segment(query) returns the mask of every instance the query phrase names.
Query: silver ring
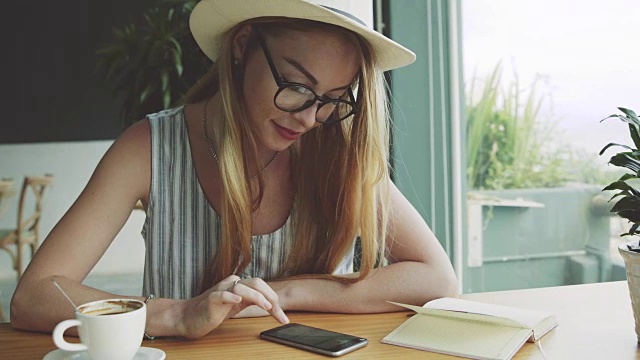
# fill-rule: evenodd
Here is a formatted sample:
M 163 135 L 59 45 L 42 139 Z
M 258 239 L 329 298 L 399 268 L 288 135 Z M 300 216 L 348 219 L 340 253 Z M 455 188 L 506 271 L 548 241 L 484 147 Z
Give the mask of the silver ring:
M 240 277 L 234 281 L 233 284 L 228 287 L 226 291 L 230 292 L 230 290 L 242 280 L 244 279 Z

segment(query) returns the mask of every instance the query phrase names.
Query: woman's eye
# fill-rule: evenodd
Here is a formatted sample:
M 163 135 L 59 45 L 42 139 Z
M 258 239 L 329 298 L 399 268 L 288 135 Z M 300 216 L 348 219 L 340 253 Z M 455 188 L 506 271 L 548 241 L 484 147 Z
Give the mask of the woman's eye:
M 309 94 L 310 92 L 310 90 L 305 87 L 301 86 L 297 86 L 293 85 L 294 86 L 290 86 L 290 88 L 291 90 L 301 94 Z

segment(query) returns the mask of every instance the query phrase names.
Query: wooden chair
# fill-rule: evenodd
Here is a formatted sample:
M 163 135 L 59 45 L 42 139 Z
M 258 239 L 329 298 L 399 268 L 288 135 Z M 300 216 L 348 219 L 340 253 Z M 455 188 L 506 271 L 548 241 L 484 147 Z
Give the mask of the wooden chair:
M 8 229 L 0 229 L 0 249 L 4 250 L 9 253 L 12 259 L 14 268 L 17 272 L 18 279 L 21 277 L 23 269 L 22 258 L 22 250 L 25 245 L 29 245 L 31 249 L 31 256 L 32 258 L 39 246 L 39 223 L 42 212 L 44 191 L 53 183 L 54 176 L 50 175 L 44 176 L 25 176 L 20 194 L 18 208 L 17 227 Z M 27 202 L 33 198 L 34 203 L 32 208 Z M 11 248 L 15 245 L 15 253 Z
M 13 183 L 14 183 L 12 179 L 2 179 L 0 182 L 0 220 L 8 208 L 8 203 L 7 199 L 16 194 L 13 188 Z
M 7 179 L 2 179 L 0 182 L 0 220 L 8 208 L 9 201 L 7 201 L 11 196 L 15 195 L 15 191 L 13 189 L 13 180 Z M 5 314 L 2 302 L 0 297 L 0 322 L 4 322 L 7 321 L 6 314 Z

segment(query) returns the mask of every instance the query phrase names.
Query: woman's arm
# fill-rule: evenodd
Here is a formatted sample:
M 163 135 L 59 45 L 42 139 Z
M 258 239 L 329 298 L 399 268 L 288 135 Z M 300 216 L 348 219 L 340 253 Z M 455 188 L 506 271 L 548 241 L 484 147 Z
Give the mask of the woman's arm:
M 46 238 L 27 268 L 18 285 L 11 302 L 11 321 L 14 327 L 27 330 L 50 332 L 60 321 L 74 317 L 73 308 L 50 280 L 54 278 L 76 304 L 113 297 L 142 298 L 133 296 L 111 294 L 83 285 L 84 279 L 104 253 L 127 220 L 138 198 L 147 203 L 151 173 L 150 124 L 145 120 L 135 124 L 124 132 L 114 143 L 101 160 L 87 185 L 75 202 Z M 176 335 L 190 337 L 198 337 L 206 334 L 227 318 L 230 311 L 235 311 L 256 303 L 282 321 L 286 318 L 279 307 L 277 296 L 265 283 L 256 283 L 253 287 L 234 286 L 232 291 L 226 291 L 237 277 L 229 277 L 199 296 L 189 300 L 155 299 L 148 304 L 147 333 L 151 335 Z
M 78 198 L 46 238 L 30 263 L 20 280 L 11 302 L 11 323 L 18 328 L 39 331 L 51 331 L 56 324 L 62 320 L 74 317 L 73 308 L 53 285 L 50 281 L 54 276 L 76 304 L 109 297 L 113 295 L 81 285 L 82 281 L 102 256 L 115 237 L 127 220 L 137 200 L 146 198 L 150 180 L 150 139 L 148 121 L 141 121 L 126 130 L 113 144 L 99 163 L 87 185 Z
M 281 306 L 286 310 L 302 310 L 327 312 L 368 313 L 404 310 L 385 301 L 393 301 L 417 305 L 422 305 L 426 302 L 435 298 L 457 295 L 457 281 L 449 258 L 423 219 L 392 182 L 390 188 L 391 204 L 389 226 L 389 235 L 387 239 L 390 265 L 375 270 L 364 280 L 351 284 L 343 284 L 336 281 L 320 279 L 305 279 L 271 282 L 271 286 L 279 294 Z

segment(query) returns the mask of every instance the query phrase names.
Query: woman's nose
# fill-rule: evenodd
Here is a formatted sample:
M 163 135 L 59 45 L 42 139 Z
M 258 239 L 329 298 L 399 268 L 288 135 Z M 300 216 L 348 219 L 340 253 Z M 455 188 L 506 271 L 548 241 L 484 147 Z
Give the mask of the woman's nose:
M 315 125 L 318 106 L 319 106 L 317 100 L 313 105 L 303 110 L 296 112 L 291 113 L 293 118 L 304 126 L 305 129 L 310 129 Z

